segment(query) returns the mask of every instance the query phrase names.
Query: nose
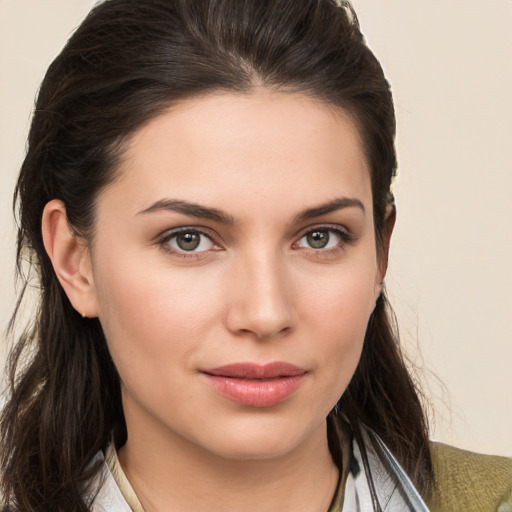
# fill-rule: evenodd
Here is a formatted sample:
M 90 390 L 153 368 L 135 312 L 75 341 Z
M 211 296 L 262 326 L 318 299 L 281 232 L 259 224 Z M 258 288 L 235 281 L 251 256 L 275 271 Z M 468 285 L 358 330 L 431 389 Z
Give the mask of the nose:
M 230 331 L 238 335 L 248 335 L 260 340 L 272 338 L 287 333 L 295 327 L 296 319 L 291 279 L 288 278 L 284 263 L 275 255 L 265 255 L 250 257 L 238 262 L 231 276 L 231 281 L 228 292 L 230 296 L 226 320 L 227 326 Z

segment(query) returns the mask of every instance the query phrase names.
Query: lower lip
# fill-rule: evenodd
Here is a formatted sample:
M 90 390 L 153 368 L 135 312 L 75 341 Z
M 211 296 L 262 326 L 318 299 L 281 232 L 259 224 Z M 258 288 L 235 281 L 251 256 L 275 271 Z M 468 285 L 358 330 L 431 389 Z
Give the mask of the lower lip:
M 255 380 L 224 376 L 218 376 L 207 374 L 203 374 L 212 388 L 220 394 L 236 402 L 246 406 L 255 407 L 272 407 L 282 402 L 295 393 L 302 383 L 305 374 L 261 380 Z

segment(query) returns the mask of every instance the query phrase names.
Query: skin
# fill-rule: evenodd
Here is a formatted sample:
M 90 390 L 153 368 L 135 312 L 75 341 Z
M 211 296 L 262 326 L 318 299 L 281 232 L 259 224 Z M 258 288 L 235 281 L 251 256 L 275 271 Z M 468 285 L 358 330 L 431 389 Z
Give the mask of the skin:
M 305 96 L 260 90 L 247 95 L 219 93 L 188 100 L 148 123 L 130 138 L 117 180 L 98 195 L 95 238 L 89 246 L 74 238 L 67 225 L 64 206 L 57 200 L 48 204 L 42 221 L 45 244 L 61 282 L 76 310 L 90 317 L 99 316 L 121 381 L 129 441 L 119 450 L 120 461 L 146 511 L 195 510 L 239 510 L 242 501 L 247 511 L 326 511 L 337 485 L 338 473 L 327 447 L 325 418 L 345 390 L 357 366 L 368 320 L 380 291 L 386 265 L 376 256 L 370 175 L 355 123 L 341 110 Z M 299 388 L 290 397 L 272 407 L 251 407 L 222 396 L 209 385 L 203 370 L 231 363 L 248 361 L 263 364 L 280 360 L 299 366 L 306 372 Z M 232 219 L 232 224 L 153 207 L 170 198 L 220 210 Z M 296 220 L 301 212 L 342 198 L 350 200 L 349 204 L 327 213 Z M 174 231 L 181 227 L 201 239 L 194 252 L 181 249 Z M 323 248 L 310 246 L 315 229 L 328 244 Z

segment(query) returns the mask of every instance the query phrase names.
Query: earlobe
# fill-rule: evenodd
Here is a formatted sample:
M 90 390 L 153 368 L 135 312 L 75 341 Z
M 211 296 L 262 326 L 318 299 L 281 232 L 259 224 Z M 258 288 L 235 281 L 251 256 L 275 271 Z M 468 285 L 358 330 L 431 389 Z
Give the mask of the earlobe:
M 42 218 L 42 236 L 45 249 L 52 263 L 54 270 L 59 281 L 74 308 L 83 316 L 90 317 L 98 316 L 90 253 L 85 243 L 74 234 L 68 222 L 65 205 L 59 200 L 51 200 L 45 207 Z

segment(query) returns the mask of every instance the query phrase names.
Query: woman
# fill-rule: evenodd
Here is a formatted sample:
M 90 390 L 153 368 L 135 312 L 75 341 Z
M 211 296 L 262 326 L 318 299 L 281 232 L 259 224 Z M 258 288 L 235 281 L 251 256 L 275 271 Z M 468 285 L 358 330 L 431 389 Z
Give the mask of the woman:
M 96 6 L 49 69 L 41 88 L 16 193 L 20 205 L 19 262 L 28 255 L 40 277 L 41 301 L 35 323 L 20 340 L 11 357 L 12 391 L 2 416 L 2 482 L 8 510 L 239 510 L 242 506 L 250 510 L 452 510 L 463 502 L 463 510 L 496 510 L 510 500 L 510 460 L 478 458 L 429 444 L 426 418 L 417 391 L 403 361 L 390 320 L 383 285 L 395 212 L 390 186 L 396 168 L 394 114 L 390 91 L 377 60 L 365 45 L 350 5 L 327 0 L 274 0 L 270 2 L 159 0 L 109 0 Z M 492 486 L 477 474 L 487 463 Z M 466 495 L 458 488 L 461 480 L 469 486 Z

